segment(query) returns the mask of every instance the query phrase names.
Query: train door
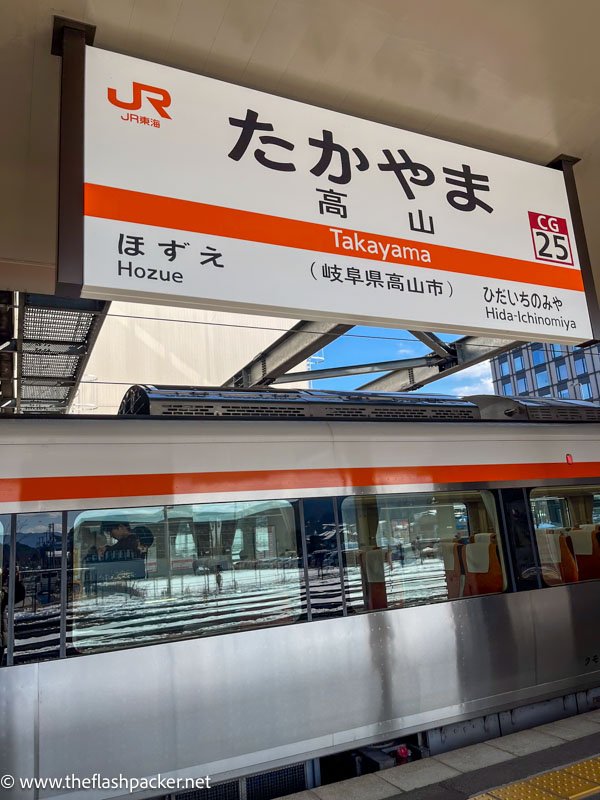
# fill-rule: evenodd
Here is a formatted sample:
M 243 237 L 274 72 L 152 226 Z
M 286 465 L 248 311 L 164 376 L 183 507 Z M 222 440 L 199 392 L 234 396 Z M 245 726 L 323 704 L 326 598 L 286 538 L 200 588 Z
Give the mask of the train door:
M 527 489 L 521 488 L 507 488 L 498 490 L 499 502 L 504 529 L 508 542 L 509 566 L 513 576 L 514 585 L 517 590 L 529 590 L 541 587 L 541 569 L 534 541 L 534 527 Z

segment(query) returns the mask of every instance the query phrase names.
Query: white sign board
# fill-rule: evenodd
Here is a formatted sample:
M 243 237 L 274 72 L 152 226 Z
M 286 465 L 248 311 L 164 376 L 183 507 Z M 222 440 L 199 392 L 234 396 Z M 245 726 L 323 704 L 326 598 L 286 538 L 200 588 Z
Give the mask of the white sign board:
M 158 302 L 233 311 L 439 331 L 492 332 L 520 339 L 582 342 L 592 336 L 563 176 L 558 171 L 417 134 L 90 47 L 86 48 L 84 281 L 83 296 Z

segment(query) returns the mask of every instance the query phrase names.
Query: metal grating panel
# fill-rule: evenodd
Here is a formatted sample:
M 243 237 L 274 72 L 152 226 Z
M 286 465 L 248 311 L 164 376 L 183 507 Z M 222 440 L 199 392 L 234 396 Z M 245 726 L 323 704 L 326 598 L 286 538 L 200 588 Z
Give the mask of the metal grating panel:
M 66 413 L 73 400 L 94 342 L 100 330 L 110 304 L 103 301 L 64 298 L 30 294 L 20 295 L 16 346 L 17 354 L 17 410 L 23 413 Z
M 26 306 L 23 324 L 23 339 L 42 341 L 47 340 L 81 343 L 85 341 L 94 317 L 92 314 Z
M 239 781 L 231 781 L 215 785 L 209 788 L 196 790 L 188 792 L 184 792 L 173 795 L 176 800 L 240 800 Z
M 304 762 L 283 768 L 251 776 L 246 779 L 246 800 L 271 800 L 307 789 Z
M 45 355 L 35 354 L 28 352 L 23 352 L 21 358 L 21 363 L 22 377 L 25 378 L 35 376 L 55 376 L 61 378 L 70 378 L 74 377 L 79 361 L 79 357 L 75 356 L 59 355 Z
M 68 397 L 70 389 L 69 387 L 49 386 L 32 385 L 24 384 L 21 387 L 21 397 L 22 401 L 34 401 L 38 400 L 45 401 L 57 401 L 61 404 L 65 403 Z

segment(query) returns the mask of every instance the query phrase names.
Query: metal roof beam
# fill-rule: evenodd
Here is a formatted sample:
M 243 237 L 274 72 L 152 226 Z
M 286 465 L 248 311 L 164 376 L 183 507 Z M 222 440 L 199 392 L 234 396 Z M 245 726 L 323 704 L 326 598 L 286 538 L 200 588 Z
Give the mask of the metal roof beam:
M 350 330 L 354 326 L 323 322 L 300 321 L 265 350 L 259 354 L 229 379 L 222 384 L 223 387 L 248 388 L 255 386 L 267 386 L 273 384 L 276 379 L 288 372 L 295 366 Z M 295 376 L 293 380 L 302 380 Z
M 439 362 L 439 356 L 431 354 L 426 356 L 417 357 L 410 359 L 404 359 L 328 368 L 319 370 L 291 373 L 287 373 L 275 379 L 272 384 L 290 383 L 295 381 L 312 380 L 317 380 L 335 377 L 387 371 L 392 370 L 405 369 L 432 365 L 432 362 Z
M 22 386 L 43 386 L 66 387 L 73 387 L 79 382 L 74 378 L 68 378 L 45 375 L 28 375 L 22 376 L 21 383 Z
M 87 343 L 72 344 L 64 341 L 59 341 L 45 340 L 41 341 L 24 339 L 22 345 L 22 351 L 34 355 L 63 356 L 61 355 L 81 356 L 85 355 L 87 351 Z
M 78 312 L 103 316 L 106 311 L 107 301 L 85 298 L 68 298 L 52 295 L 45 295 L 34 293 L 26 293 L 26 302 L 27 306 L 51 310 L 60 310 L 68 312 Z
M 456 351 L 457 360 L 460 365 L 471 366 L 518 347 L 522 346 L 525 342 L 510 340 L 502 337 L 488 336 L 467 336 L 456 340 L 453 344 Z
M 438 364 L 434 366 L 420 367 L 403 369 L 391 372 L 359 387 L 359 390 L 400 392 L 407 391 L 411 391 L 420 387 L 441 377 L 442 369 Z
M 446 344 L 433 333 L 429 332 L 413 331 L 412 330 L 408 332 L 417 339 L 428 346 L 435 353 L 442 357 L 453 356 L 453 351 L 451 345 Z
M 271 383 L 275 385 L 305 380 L 309 381 L 344 376 L 404 369 L 421 366 L 437 366 L 438 362 L 446 362 L 450 359 L 456 360 L 456 354 L 451 344 L 446 344 L 434 334 L 429 332 L 409 331 L 415 338 L 429 346 L 433 352 L 429 354 L 412 359 L 405 359 L 329 368 L 311 371 L 287 373 L 273 379 Z
M 465 336 L 450 344 L 456 355 L 447 361 L 440 360 L 437 366 L 412 370 L 408 369 L 403 369 L 391 372 L 359 387 L 361 390 L 378 391 L 411 391 L 433 382 L 441 377 L 445 377 L 463 370 L 522 345 L 521 341 L 514 341 L 499 337 L 471 336 Z
M 30 339 L 24 338 L 20 344 L 17 339 L 12 339 L 0 344 L 0 352 L 7 352 L 11 353 L 22 352 L 28 353 L 34 355 L 41 355 L 58 356 L 67 355 L 80 356 L 86 353 L 86 343 L 71 344 L 62 340 L 47 340 L 39 341 L 35 339 Z

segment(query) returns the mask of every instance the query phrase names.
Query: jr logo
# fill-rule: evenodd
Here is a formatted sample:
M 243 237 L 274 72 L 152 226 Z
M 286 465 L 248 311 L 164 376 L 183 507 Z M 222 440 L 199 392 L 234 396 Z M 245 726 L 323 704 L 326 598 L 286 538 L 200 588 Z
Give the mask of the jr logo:
M 135 82 L 132 82 L 132 101 L 127 101 L 119 100 L 115 88 L 108 88 L 108 99 L 110 103 L 120 108 L 131 110 L 140 110 L 145 96 L 148 101 L 162 118 L 172 119 L 165 109 L 171 105 L 171 97 L 168 91 L 161 88 Z

